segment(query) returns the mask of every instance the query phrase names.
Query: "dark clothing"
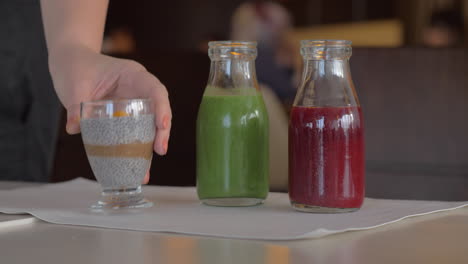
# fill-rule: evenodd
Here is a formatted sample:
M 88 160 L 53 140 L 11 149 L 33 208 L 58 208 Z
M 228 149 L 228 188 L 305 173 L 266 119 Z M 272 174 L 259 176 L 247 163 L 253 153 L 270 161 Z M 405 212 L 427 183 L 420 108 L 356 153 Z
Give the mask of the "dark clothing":
M 43 181 L 49 180 L 54 155 L 58 121 L 60 113 L 60 105 L 54 90 L 48 69 L 46 47 L 40 9 L 39 0 L 0 0 L 0 180 Z

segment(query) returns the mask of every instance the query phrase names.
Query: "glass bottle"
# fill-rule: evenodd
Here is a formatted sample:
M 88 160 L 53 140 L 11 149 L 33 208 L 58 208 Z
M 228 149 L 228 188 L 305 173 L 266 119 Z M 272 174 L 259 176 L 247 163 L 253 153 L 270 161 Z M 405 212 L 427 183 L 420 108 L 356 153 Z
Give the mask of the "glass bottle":
M 303 76 L 296 95 L 290 115 L 289 130 L 289 194 L 292 207 L 300 211 L 309 212 L 348 212 L 358 210 L 362 205 L 364 197 L 365 177 L 365 167 L 363 121 L 361 109 L 351 77 L 349 62 L 352 50 L 350 41 L 342 40 L 302 40 L 301 45 L 301 53 L 303 57 L 304 65 Z
M 211 66 L 209 78 L 198 113 L 196 137 L 197 147 L 197 192 L 200 200 L 205 204 L 217 206 L 250 206 L 262 203 L 268 194 L 269 158 L 269 127 L 267 111 L 257 82 L 255 70 L 256 42 L 215 41 L 209 43 L 209 56 L 211 60 Z

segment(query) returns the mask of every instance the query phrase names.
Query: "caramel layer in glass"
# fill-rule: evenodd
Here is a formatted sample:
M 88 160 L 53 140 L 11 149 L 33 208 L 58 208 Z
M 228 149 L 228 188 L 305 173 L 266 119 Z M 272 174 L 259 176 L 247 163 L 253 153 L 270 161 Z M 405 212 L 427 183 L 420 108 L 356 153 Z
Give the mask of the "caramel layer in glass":
M 134 143 L 114 145 L 96 145 L 84 144 L 88 156 L 114 157 L 139 158 L 143 158 L 149 160 L 152 158 L 153 148 L 153 142 L 144 143 L 138 142 L 139 143 Z

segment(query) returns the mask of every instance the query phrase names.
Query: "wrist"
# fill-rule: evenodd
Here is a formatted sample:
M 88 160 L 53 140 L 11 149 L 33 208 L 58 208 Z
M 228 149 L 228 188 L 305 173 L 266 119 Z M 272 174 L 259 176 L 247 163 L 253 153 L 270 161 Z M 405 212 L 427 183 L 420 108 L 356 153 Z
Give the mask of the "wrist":
M 62 41 L 64 42 L 60 42 L 54 43 L 49 45 L 48 49 L 49 59 L 53 59 L 54 60 L 58 58 L 65 57 L 72 55 L 84 53 L 91 54 L 100 54 L 100 47 L 92 47 L 83 43 L 78 42 L 74 41 Z
M 100 54 L 98 51 L 80 43 L 58 43 L 50 46 L 48 54 L 48 62 L 50 71 L 53 76 L 55 72 L 62 70 L 60 69 L 67 66 L 67 68 L 76 66 L 77 61 L 81 61 L 91 56 L 95 56 Z

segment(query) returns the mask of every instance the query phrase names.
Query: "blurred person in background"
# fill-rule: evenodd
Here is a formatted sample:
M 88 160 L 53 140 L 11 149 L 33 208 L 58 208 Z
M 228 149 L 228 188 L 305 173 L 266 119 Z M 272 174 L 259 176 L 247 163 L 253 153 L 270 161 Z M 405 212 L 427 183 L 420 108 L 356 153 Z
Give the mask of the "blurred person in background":
M 463 45 L 464 41 L 464 33 L 465 31 L 463 18 L 461 12 L 457 9 L 445 9 L 434 12 L 431 16 L 429 23 L 423 31 L 423 41 L 425 45 L 436 48 L 443 47 L 454 47 Z
M 269 151 L 270 160 L 269 169 L 270 173 L 269 179 L 271 191 L 287 191 L 288 147 L 287 142 L 288 118 L 284 106 L 291 106 L 296 92 L 293 80 L 294 76 L 294 49 L 287 41 L 286 34 L 291 28 L 291 17 L 287 10 L 278 3 L 262 0 L 246 2 L 238 7 L 233 14 L 231 24 L 231 39 L 257 41 L 257 49 L 256 70 L 257 76 L 269 115 L 270 146 Z
M 79 118 L 79 104 L 84 101 L 117 98 L 151 98 L 154 102 L 156 133 L 154 149 L 158 154 L 163 155 L 167 152 L 172 116 L 167 91 L 163 84 L 140 64 L 134 61 L 114 58 L 101 54 L 105 18 L 108 4 L 108 0 L 22 0 L 24 1 L 6 0 L 0 2 L 0 33 L 3 37 L 0 43 L 0 151 L 0 180 L 48 181 L 53 160 L 59 115 L 59 99 L 67 111 L 66 131 L 70 134 L 80 133 Z
M 296 90 L 293 80 L 294 74 L 294 61 L 295 55 L 293 46 L 289 44 L 286 35 L 292 26 L 292 19 L 289 13 L 284 7 L 277 3 L 271 1 L 261 0 L 255 0 L 242 3 L 234 12 L 231 21 L 231 40 L 246 40 L 257 41 L 258 55 L 256 61 L 256 68 L 258 81 L 272 89 L 284 104 L 291 104 L 294 98 Z

